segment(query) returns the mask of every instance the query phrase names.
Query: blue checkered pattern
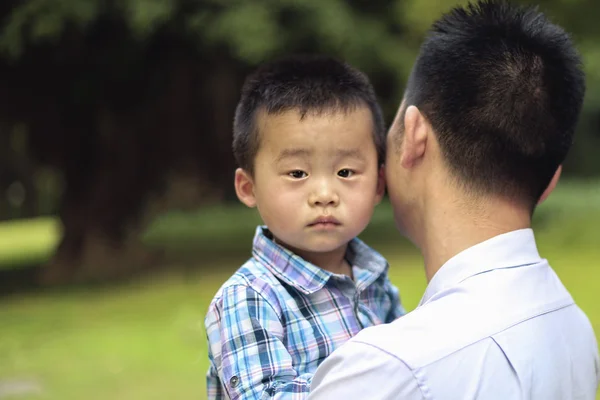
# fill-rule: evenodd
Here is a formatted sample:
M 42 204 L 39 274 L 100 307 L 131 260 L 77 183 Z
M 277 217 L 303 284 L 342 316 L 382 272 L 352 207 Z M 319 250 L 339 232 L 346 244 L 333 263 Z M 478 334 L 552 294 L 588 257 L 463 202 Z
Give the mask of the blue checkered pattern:
M 348 277 L 334 274 L 319 268 L 275 243 L 266 227 L 258 227 L 254 238 L 253 255 L 218 291 L 209 307 L 205 322 L 209 346 L 210 367 L 207 376 L 208 399 L 263 399 L 267 398 L 286 399 L 306 399 L 313 374 L 320 363 L 338 347 L 366 327 L 392 321 L 405 313 L 400 303 L 398 289 L 391 284 L 387 276 L 388 264 L 384 258 L 357 238 L 349 243 L 346 259 L 353 268 L 354 281 Z

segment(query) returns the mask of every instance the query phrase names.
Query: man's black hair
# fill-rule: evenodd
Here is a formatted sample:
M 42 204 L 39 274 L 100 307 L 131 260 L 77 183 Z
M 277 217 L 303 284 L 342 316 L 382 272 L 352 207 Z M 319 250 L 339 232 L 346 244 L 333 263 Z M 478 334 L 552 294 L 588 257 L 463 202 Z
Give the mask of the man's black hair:
M 585 91 L 585 81 L 580 58 L 568 34 L 535 8 L 518 6 L 499 0 L 486 0 L 453 9 L 435 22 L 421 49 L 408 81 L 405 97 L 406 105 L 416 105 L 431 124 L 436 134 L 446 161 L 463 185 L 474 192 L 499 194 L 526 203 L 533 208 L 567 154 L 571 146 Z

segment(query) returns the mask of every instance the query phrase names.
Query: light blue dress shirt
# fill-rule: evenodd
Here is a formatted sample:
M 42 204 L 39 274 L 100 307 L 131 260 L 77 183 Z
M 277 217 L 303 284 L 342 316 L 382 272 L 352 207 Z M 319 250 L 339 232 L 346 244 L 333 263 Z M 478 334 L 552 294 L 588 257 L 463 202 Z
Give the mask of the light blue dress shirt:
M 539 257 L 532 229 L 522 229 L 497 236 L 462 252 L 443 265 L 430 282 L 419 306 L 412 312 L 389 324 L 367 328 L 333 353 L 317 370 L 311 386 L 311 400 L 352 399 L 422 399 L 467 400 L 471 399 L 500 400 L 512 399 L 525 400 L 595 400 L 600 378 L 597 342 L 589 320 L 576 304 L 546 260 Z

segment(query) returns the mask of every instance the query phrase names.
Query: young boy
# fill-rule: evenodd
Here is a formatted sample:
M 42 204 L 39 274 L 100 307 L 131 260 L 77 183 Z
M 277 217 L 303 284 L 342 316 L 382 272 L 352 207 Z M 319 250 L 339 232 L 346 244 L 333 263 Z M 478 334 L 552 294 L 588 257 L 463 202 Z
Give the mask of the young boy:
M 388 264 L 382 256 L 356 238 L 368 225 L 374 208 L 384 194 L 383 162 L 385 150 L 385 129 L 381 111 L 368 77 L 349 65 L 324 56 L 296 56 L 262 66 L 246 80 L 235 115 L 233 149 L 240 168 L 235 172 L 235 188 L 239 200 L 249 207 L 256 207 L 265 225 L 257 228 L 251 258 L 220 288 L 209 307 L 205 322 L 209 345 L 210 367 L 207 376 L 208 399 L 307 398 L 314 370 L 329 354 L 365 327 L 390 322 L 404 314 L 396 287 L 391 284 L 387 276 Z

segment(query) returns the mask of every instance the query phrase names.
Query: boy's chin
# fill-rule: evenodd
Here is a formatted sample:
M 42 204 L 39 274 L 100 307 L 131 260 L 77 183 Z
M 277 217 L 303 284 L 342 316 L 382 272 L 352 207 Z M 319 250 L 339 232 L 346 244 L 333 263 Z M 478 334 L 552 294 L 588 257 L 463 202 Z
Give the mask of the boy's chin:
M 296 252 L 301 253 L 322 254 L 326 254 L 334 252 L 346 247 L 349 241 L 350 240 L 331 240 L 327 241 L 313 241 L 306 243 L 298 243 L 298 245 L 294 247 Z
M 320 253 L 324 254 L 334 252 L 347 245 L 354 237 L 347 232 L 339 229 L 330 231 L 316 230 L 311 230 L 299 233 L 298 235 L 278 235 L 274 232 L 272 232 L 275 238 L 276 243 L 284 247 L 297 254 L 306 253 L 316 254 Z

